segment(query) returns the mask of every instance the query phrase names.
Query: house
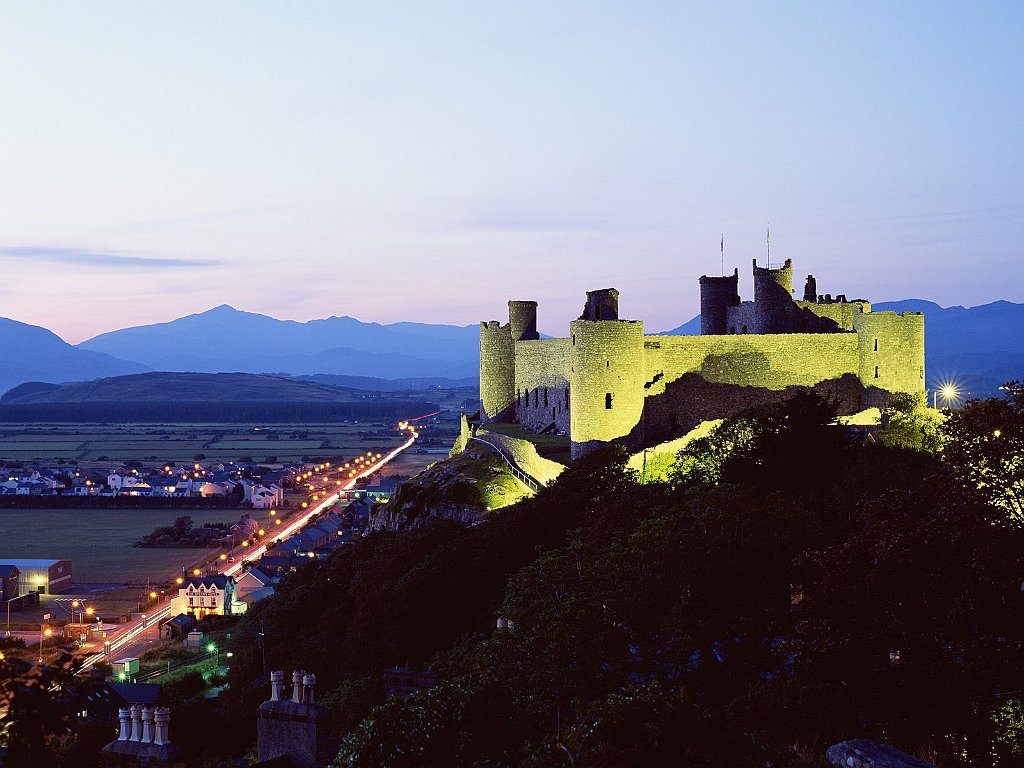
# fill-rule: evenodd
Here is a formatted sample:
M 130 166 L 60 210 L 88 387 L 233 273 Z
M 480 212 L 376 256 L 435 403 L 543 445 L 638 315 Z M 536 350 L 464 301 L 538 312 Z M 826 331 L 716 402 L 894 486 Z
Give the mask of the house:
M 232 577 L 223 575 L 192 577 L 184 580 L 179 589 L 178 597 L 172 601 L 172 612 L 184 613 L 201 619 L 207 615 L 233 615 L 235 605 L 235 582 Z
M 250 594 L 264 589 L 270 587 L 277 583 L 278 579 L 266 573 L 257 567 L 252 567 L 239 577 L 236 583 L 236 598 L 243 601 Z
M 19 596 L 19 582 L 20 570 L 16 565 L 10 564 L 0 564 L 0 600 L 6 602 Z
M 71 591 L 72 583 L 72 574 L 71 561 L 67 560 L 35 559 L 6 559 L 0 558 L 0 564 L 17 566 L 19 573 L 19 587 L 22 592 L 35 591 L 41 594 L 65 594 Z
M 432 688 L 436 686 L 438 677 L 437 673 L 429 669 L 425 670 L 418 670 L 405 667 L 394 667 L 385 670 L 383 674 L 386 694 L 386 698 L 399 697 L 403 698 L 415 692 Z
M 160 628 L 160 633 L 161 639 L 167 639 L 182 638 L 186 636 L 194 626 L 195 622 L 193 618 L 183 613 L 175 616 L 162 624 Z

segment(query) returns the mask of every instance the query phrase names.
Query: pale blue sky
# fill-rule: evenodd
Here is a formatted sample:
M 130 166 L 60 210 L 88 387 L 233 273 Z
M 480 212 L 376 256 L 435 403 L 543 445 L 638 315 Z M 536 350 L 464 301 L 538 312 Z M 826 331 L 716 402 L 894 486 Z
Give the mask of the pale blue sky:
M 49 327 L 73 342 L 124 325 L 161 321 L 221 304 L 301 320 L 341 313 L 384 322 L 405 319 L 463 324 L 503 316 L 507 298 L 537 298 L 542 330 L 562 334 L 590 288 L 617 286 L 624 315 L 645 319 L 651 332 L 671 327 L 696 314 L 698 275 L 719 271 L 719 237 L 725 232 L 727 264 L 739 266 L 748 298 L 750 259 L 764 256 L 765 223 L 771 221 L 773 257 L 794 257 L 798 276 L 814 272 L 820 290 L 881 300 L 910 297 L 971 305 L 1004 298 L 1023 302 L 1024 120 L 1024 5 L 1019 3 L 435 2 L 36 2 L 0 6 L 0 314 Z

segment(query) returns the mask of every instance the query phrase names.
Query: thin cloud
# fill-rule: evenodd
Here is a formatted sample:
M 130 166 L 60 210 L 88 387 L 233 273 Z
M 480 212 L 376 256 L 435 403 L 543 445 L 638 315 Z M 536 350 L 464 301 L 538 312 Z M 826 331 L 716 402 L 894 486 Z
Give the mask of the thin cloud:
M 188 268 L 220 266 L 223 262 L 217 260 L 185 258 L 151 257 L 128 255 L 115 252 L 96 251 L 85 249 L 37 246 L 18 246 L 14 247 L 0 247 L 0 258 L 51 261 L 65 264 L 104 267 L 140 268 Z

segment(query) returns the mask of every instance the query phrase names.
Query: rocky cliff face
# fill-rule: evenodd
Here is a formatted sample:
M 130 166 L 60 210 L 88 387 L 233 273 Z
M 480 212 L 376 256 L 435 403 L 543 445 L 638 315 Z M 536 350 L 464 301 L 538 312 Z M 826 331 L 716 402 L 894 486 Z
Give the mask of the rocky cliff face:
M 530 493 L 507 470 L 505 463 L 496 455 L 483 446 L 470 446 L 463 453 L 435 464 L 401 485 L 389 503 L 380 506 L 371 521 L 371 530 L 401 530 L 415 528 L 436 520 L 452 520 L 468 525 L 485 520 L 491 511 L 517 502 Z

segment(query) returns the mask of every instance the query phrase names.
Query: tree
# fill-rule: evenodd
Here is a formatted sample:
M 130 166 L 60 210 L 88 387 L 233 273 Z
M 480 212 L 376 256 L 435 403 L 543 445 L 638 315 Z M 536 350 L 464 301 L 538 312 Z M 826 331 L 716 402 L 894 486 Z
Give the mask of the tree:
M 1010 521 L 1019 526 L 1024 526 L 1024 386 L 1019 382 L 1009 382 L 1004 388 L 1007 394 L 1006 398 L 969 401 L 960 411 L 953 414 L 944 427 L 950 441 L 943 453 L 943 460 L 967 492 L 980 495 L 990 506 L 998 510 Z
M 948 437 L 942 428 L 947 417 L 941 412 L 928 407 L 926 394 L 922 393 L 893 393 L 882 416 L 882 427 L 877 434 L 879 441 L 885 446 L 935 453 L 941 450 Z

